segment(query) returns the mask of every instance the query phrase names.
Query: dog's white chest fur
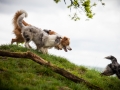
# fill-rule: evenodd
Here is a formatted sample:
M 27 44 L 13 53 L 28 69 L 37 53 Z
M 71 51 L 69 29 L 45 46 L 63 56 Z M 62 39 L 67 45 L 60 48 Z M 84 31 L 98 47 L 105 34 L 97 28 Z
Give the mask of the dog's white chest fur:
M 48 35 L 47 39 L 45 43 L 45 47 L 52 47 L 56 45 L 55 43 L 57 42 L 55 41 L 57 36 L 55 35 Z

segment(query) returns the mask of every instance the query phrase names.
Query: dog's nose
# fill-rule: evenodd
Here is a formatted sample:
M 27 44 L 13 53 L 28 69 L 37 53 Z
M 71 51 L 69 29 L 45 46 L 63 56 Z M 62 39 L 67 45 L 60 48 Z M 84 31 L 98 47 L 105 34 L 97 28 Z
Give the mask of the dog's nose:
M 72 50 L 72 48 L 68 49 L 71 50 Z

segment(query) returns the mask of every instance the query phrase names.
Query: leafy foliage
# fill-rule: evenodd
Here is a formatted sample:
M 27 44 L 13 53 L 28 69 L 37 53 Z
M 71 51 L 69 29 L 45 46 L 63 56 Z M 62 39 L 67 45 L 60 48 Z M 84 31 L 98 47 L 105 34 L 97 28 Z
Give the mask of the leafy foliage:
M 68 15 L 72 18 L 71 19 L 75 21 L 80 20 L 80 18 L 78 14 L 81 12 L 81 11 L 85 12 L 86 16 L 88 17 L 86 18 L 94 18 L 92 17 L 96 14 L 94 12 L 93 14 L 92 7 L 93 7 L 97 5 L 94 1 L 93 5 L 91 2 L 93 0 L 69 0 L 70 2 L 69 6 L 68 4 L 67 7 L 68 8 L 71 10 L 72 9 L 76 10 L 74 14 L 72 15 Z M 58 3 L 62 0 L 54 0 L 54 2 Z M 100 1 L 102 5 L 104 5 L 106 4 L 101 1 L 103 0 L 97 0 Z M 65 5 L 66 4 L 66 0 L 64 0 Z M 79 13 L 78 13 L 78 12 L 79 12 Z
M 57 3 L 61 1 L 62 0 L 53 0 Z

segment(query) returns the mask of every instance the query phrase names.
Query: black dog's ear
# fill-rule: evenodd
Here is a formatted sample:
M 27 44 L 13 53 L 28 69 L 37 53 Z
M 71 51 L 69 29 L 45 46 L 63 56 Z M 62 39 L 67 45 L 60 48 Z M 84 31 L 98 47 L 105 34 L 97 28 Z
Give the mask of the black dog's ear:
M 58 36 L 57 36 L 55 40 L 56 43 L 60 43 L 60 42 L 62 38 Z
M 62 37 L 60 36 L 57 38 L 62 39 Z
M 48 34 L 49 34 L 49 30 L 45 29 L 43 31 L 47 33 Z

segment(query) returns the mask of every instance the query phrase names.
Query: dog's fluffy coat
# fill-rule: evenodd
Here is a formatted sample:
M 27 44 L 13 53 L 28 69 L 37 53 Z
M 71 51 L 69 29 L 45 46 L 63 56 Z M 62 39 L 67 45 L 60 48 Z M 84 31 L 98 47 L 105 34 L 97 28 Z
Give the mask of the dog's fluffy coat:
M 56 49 L 60 50 L 64 49 L 65 52 L 67 52 L 67 50 L 71 50 L 73 49 L 69 46 L 70 44 L 70 39 L 69 38 L 65 36 L 64 37 L 60 36 L 62 37 L 59 45 L 55 46 Z M 44 29 L 45 32 L 50 35 L 59 35 L 57 33 L 52 30 L 50 30 Z
M 24 17 L 27 17 L 27 14 L 23 9 L 21 15 L 20 14 L 17 20 L 17 23 L 19 27 L 20 27 L 22 31 L 22 35 L 25 41 L 25 47 L 30 48 L 29 46 L 29 42 L 32 41 L 36 44 L 38 50 L 39 50 L 43 53 L 47 53 L 47 48 L 50 48 L 60 44 L 61 37 L 58 35 L 49 35 L 41 29 L 34 26 L 25 26 L 22 22 Z
M 11 44 L 14 44 L 12 43 L 16 42 L 18 46 L 18 43 L 24 43 L 24 39 L 21 34 L 21 28 L 18 26 L 17 21 L 18 17 L 24 12 L 21 10 L 20 10 L 16 12 L 13 18 L 13 21 L 12 21 L 14 28 L 13 32 L 15 35 L 17 37 L 11 40 Z M 30 24 L 26 23 L 23 19 L 22 23 L 26 26 L 30 26 Z

